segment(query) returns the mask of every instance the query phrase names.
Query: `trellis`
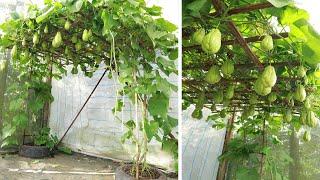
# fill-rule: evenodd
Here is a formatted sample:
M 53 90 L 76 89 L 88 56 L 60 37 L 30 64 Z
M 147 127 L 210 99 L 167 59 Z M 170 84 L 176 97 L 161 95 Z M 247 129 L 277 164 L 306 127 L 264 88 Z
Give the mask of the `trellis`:
M 221 43 L 222 48 L 227 45 L 240 45 L 240 46 L 248 56 L 251 62 L 236 64 L 234 65 L 235 69 L 242 68 L 255 68 L 261 73 L 269 63 L 261 63 L 258 56 L 253 52 L 248 43 L 261 41 L 265 36 L 243 37 L 240 31 L 232 20 L 225 21 L 227 27 L 235 39 L 231 40 L 227 40 L 223 39 Z M 219 0 L 212 0 L 212 5 L 216 11 L 214 13 L 210 13 L 209 16 L 214 17 L 221 17 L 224 13 L 227 16 L 259 10 L 267 8 L 274 7 L 270 2 L 266 2 L 248 5 L 232 9 L 226 11 L 226 5 Z M 204 81 L 185 78 L 182 85 L 187 89 L 183 89 L 183 94 L 188 96 L 182 96 L 192 103 L 197 103 L 193 100 L 197 98 L 197 94 L 202 93 L 206 94 L 208 104 L 203 106 L 210 109 L 210 105 L 215 103 L 210 99 L 212 99 L 213 90 L 205 90 L 205 88 L 199 88 L 201 84 L 206 85 L 208 84 Z M 229 127 L 225 136 L 225 142 L 223 148 L 223 152 L 227 152 L 227 142 L 231 139 L 233 132 L 233 125 L 235 118 L 235 112 L 243 112 L 243 105 L 249 104 L 249 98 L 237 97 L 233 97 L 229 106 L 230 109 L 227 112 L 232 114 L 228 122 Z M 200 69 L 206 71 L 214 64 L 214 60 L 208 59 L 206 61 L 194 63 L 187 66 L 183 66 L 183 71 L 186 71 Z M 256 81 L 258 78 L 244 78 L 230 79 L 222 78 L 215 86 L 232 83 L 250 83 Z M 278 67 L 281 66 L 287 66 L 294 67 L 302 64 L 296 60 L 289 60 L 287 61 L 272 63 L 272 66 Z M 227 168 L 227 163 L 225 160 L 220 163 L 217 179 L 220 180 L 224 180 Z M 303 80 L 302 78 L 288 77 L 278 77 L 276 82 L 286 82 Z M 201 46 L 197 45 L 186 47 L 183 48 L 183 53 L 191 51 L 202 52 Z M 284 33 L 274 34 L 270 34 L 274 40 L 281 39 L 289 37 L 288 31 Z M 259 111 L 270 107 L 268 102 L 264 102 L 256 104 L 255 109 Z M 265 126 L 266 120 L 264 120 L 262 130 L 262 146 L 265 146 L 266 142 L 266 128 Z M 252 87 L 242 90 L 235 90 L 235 94 L 245 94 L 254 93 Z M 260 164 L 260 179 L 262 178 L 263 174 L 264 155 L 262 153 Z M 224 105 L 221 103 L 216 103 L 219 108 L 211 113 L 219 113 Z M 282 92 L 277 85 L 277 84 L 272 88 L 279 96 Z M 279 100 L 284 104 L 290 102 L 286 99 Z M 184 32 L 183 37 L 191 36 L 188 32 Z M 306 92 L 312 92 L 313 89 L 307 87 Z M 293 107 L 293 109 L 297 109 L 297 107 Z
M 265 36 L 244 37 L 239 30 L 236 25 L 232 20 L 228 20 L 226 24 L 235 39 L 231 40 L 223 40 L 221 43 L 222 47 L 228 45 L 239 45 L 243 49 L 250 59 L 251 63 L 242 63 L 234 65 L 235 69 L 240 68 L 255 68 L 262 72 L 265 67 L 271 63 L 261 63 L 258 56 L 253 52 L 248 43 L 261 41 Z M 226 13 L 228 15 L 238 14 L 267 8 L 274 7 L 271 3 L 267 2 L 253 4 L 228 10 Z M 189 94 L 202 92 L 203 91 L 196 86 L 204 83 L 204 81 L 184 79 L 183 84 L 184 86 L 188 87 L 188 91 L 183 91 L 183 93 Z M 183 71 L 197 69 L 202 68 L 200 69 L 207 71 L 214 63 L 213 59 L 202 63 L 196 63 L 189 66 L 183 66 Z M 225 5 L 218 0 L 213 0 L 212 4 L 216 11 L 216 12 L 208 14 L 209 16 L 218 17 L 225 13 Z M 217 85 L 239 82 L 240 83 L 254 82 L 258 78 L 251 78 L 229 79 L 222 78 Z M 298 61 L 294 60 L 289 60 L 284 62 L 275 62 L 271 65 L 275 67 L 284 66 L 296 67 L 302 64 Z M 304 80 L 302 78 L 290 77 L 278 77 L 276 82 L 284 82 L 291 81 Z M 288 31 L 283 33 L 275 34 L 271 34 L 274 40 L 281 39 L 289 37 Z M 193 46 L 183 48 L 183 52 L 194 50 L 198 52 L 202 52 L 201 45 L 195 45 Z M 279 95 L 283 92 L 277 87 L 277 83 L 273 88 Z M 251 93 L 254 91 L 246 90 L 235 92 L 240 93 Z M 206 95 L 210 98 L 212 91 L 205 91 Z M 312 89 L 306 89 L 306 91 L 312 92 Z M 184 33 L 184 37 L 190 34 Z M 209 98 L 208 103 L 212 103 Z M 246 101 L 241 103 L 248 104 Z M 287 103 L 286 99 L 282 100 Z M 248 100 L 247 98 L 242 100 Z M 214 112 L 219 112 L 219 110 Z

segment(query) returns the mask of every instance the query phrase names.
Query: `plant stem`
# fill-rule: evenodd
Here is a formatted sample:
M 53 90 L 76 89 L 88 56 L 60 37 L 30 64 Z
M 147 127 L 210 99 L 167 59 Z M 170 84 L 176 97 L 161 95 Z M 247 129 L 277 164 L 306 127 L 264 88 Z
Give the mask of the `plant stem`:
M 140 155 L 139 138 L 139 128 L 138 111 L 138 94 L 135 92 L 134 96 L 135 102 L 134 101 L 135 107 L 135 120 L 136 128 L 135 126 L 136 134 L 136 160 L 135 164 L 136 172 L 136 179 L 138 180 L 139 178 L 139 169 Z M 133 68 L 133 80 L 135 84 L 136 82 L 136 70 L 134 66 Z
M 266 146 L 265 145 L 266 137 L 266 127 L 265 129 L 266 122 L 266 118 L 265 116 L 263 125 L 262 138 L 262 147 Z M 265 154 L 261 153 L 261 157 L 260 170 L 260 180 L 262 180 L 263 174 L 264 159 L 264 155 Z
M 145 129 L 145 127 L 143 127 L 143 133 L 144 131 L 143 138 L 143 147 L 144 145 L 143 150 L 144 148 L 143 156 L 144 158 L 143 161 L 144 159 L 143 166 L 144 164 L 143 169 L 144 170 L 146 163 L 146 158 L 148 150 L 147 144 L 148 145 L 147 141 L 147 137 Z M 143 119 L 146 120 L 147 120 L 147 97 L 148 96 L 144 95 L 143 104 Z

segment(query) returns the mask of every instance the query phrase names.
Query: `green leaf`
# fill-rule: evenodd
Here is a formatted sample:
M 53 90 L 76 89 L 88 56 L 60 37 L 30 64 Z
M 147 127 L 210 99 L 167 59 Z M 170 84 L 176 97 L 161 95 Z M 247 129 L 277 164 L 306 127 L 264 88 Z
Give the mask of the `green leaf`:
M 50 15 L 55 12 L 56 7 L 54 6 L 52 7 L 47 11 L 36 18 L 36 22 L 39 23 L 46 19 Z
M 295 128 L 298 133 L 299 131 L 302 126 L 300 122 L 298 121 L 293 121 L 292 123 Z
M 154 46 L 155 46 L 156 42 L 155 44 L 155 40 L 160 38 L 168 34 L 167 33 L 167 32 L 162 31 L 158 31 L 156 30 L 154 25 L 152 24 L 148 24 L 145 30 L 148 35 L 152 41 Z
M 178 92 L 178 86 L 171 84 L 170 85 L 171 89 L 175 92 Z
M 71 13 L 72 13 L 80 11 L 81 8 L 83 4 L 84 0 L 74 0 L 70 2 L 71 1 L 68 1 L 69 3 L 67 5 L 70 12 Z
M 161 27 L 165 30 L 169 32 L 172 32 L 178 29 L 177 26 L 170 22 L 162 18 L 158 18 L 160 19 L 156 19 L 155 22 Z
M 175 69 L 176 65 L 175 67 L 174 61 L 171 61 L 166 59 L 162 57 L 158 57 L 157 59 L 157 63 L 158 62 L 165 68 L 170 67 L 174 69 Z
M 176 48 L 175 50 L 170 52 L 169 56 L 168 56 L 170 60 L 176 60 L 178 57 L 178 49 Z
M 11 101 L 10 103 L 9 110 L 12 111 L 16 111 L 23 108 L 24 103 L 25 103 L 24 99 L 20 98 L 15 101 Z
M 134 120 L 130 120 L 125 123 L 127 125 L 125 126 L 129 126 L 127 127 L 133 129 L 136 127 L 135 124 Z
M 297 7 L 293 7 L 287 6 L 280 16 L 280 22 L 283 24 L 289 25 L 292 24 L 297 21 L 301 19 L 306 19 L 307 21 L 310 17 L 307 11 L 299 9 L 295 8 Z
M 124 143 L 125 143 L 125 140 L 130 138 L 134 135 L 132 131 L 133 130 L 128 130 L 126 133 L 121 136 L 121 142 Z
M 292 4 L 295 2 L 292 0 L 268 0 L 271 4 L 278 8 L 280 8 L 287 5 Z
M 164 93 L 167 97 L 170 97 L 171 93 L 171 89 L 170 84 L 167 79 L 163 78 L 159 76 L 156 78 L 157 82 L 157 90 Z
M 123 103 L 121 99 L 118 99 L 116 102 L 115 108 L 112 109 L 112 111 L 114 114 L 116 110 L 118 112 L 122 111 Z
M 171 133 L 173 128 L 168 120 L 165 120 L 162 125 L 161 127 L 163 131 L 163 133 L 165 136 L 170 134 Z
M 146 12 L 148 12 L 150 15 L 155 16 L 159 16 L 163 13 L 161 13 L 162 8 L 159 6 L 155 6 L 155 5 L 149 8 L 147 7 L 145 8 Z
M 20 19 L 20 17 L 18 13 L 16 12 L 11 12 L 9 13 L 12 19 L 16 21 L 16 20 Z
M 177 143 L 177 141 L 175 140 L 164 138 L 162 142 L 162 149 L 165 151 L 172 153 L 172 152 L 176 152 L 178 148 Z
M 2 139 L 4 139 L 14 134 L 16 130 L 16 126 L 11 126 L 11 124 L 9 124 L 5 126 L 2 131 L 3 131 Z
M 156 120 L 151 120 L 149 124 L 148 120 L 144 120 L 144 127 L 148 140 L 149 143 L 152 139 L 154 135 L 154 134 L 158 132 L 159 126 L 158 122 L 154 121 Z
M 200 13 L 204 14 L 208 14 L 210 10 L 211 6 L 211 1 L 209 0 L 196 0 L 186 5 L 186 9 L 192 10 L 193 11 L 189 14 L 193 15 L 192 14 L 196 16 L 200 16 Z
M 28 118 L 26 114 L 27 113 L 22 113 L 24 112 L 20 113 L 13 117 L 13 121 L 17 126 L 22 127 L 26 127 L 28 122 Z
M 148 105 L 148 110 L 151 116 L 155 116 L 159 115 L 160 116 L 164 119 L 167 119 L 167 116 L 169 104 L 169 99 L 165 94 L 161 92 L 158 92 L 152 96 L 149 100 L 148 102 L 149 106 Z
M 101 17 L 104 23 L 103 29 L 102 32 L 103 35 L 108 34 L 110 29 L 114 26 L 116 26 L 118 24 L 116 20 L 114 20 L 112 14 L 109 14 L 109 13 L 105 8 L 102 12 Z
M 179 122 L 177 118 L 174 118 L 168 115 L 168 121 L 171 127 L 174 128 L 178 126 L 178 122 Z
M 8 36 L 4 36 L 3 38 L 0 38 L 0 46 L 7 47 L 14 45 L 13 44 L 13 43 L 9 38 L 8 40 Z M 1 24 L 0 27 L 2 30 Z
M 44 4 L 52 4 L 52 0 L 44 0 Z
M 44 105 L 44 100 L 43 102 L 42 98 L 38 97 L 34 100 L 31 100 L 29 104 L 29 106 L 32 112 L 36 113 L 41 109 L 42 109 Z

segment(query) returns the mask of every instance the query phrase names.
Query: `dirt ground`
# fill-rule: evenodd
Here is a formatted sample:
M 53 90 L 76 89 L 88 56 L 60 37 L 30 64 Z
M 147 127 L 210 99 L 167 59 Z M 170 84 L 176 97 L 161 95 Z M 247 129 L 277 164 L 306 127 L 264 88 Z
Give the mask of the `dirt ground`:
M 66 180 L 73 179 L 80 180 L 109 180 L 114 179 L 114 173 L 116 168 L 122 164 L 104 159 L 98 158 L 76 153 L 72 155 L 58 154 L 53 157 L 55 158 L 37 159 L 33 159 L 22 157 L 18 155 L 1 155 L 0 160 L 0 180 Z

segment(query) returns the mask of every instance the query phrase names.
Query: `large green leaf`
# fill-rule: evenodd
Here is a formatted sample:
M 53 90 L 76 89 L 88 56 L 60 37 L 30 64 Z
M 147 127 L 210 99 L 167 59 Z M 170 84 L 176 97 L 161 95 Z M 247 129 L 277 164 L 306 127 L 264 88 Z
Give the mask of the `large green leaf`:
M 150 142 L 155 134 L 156 133 L 158 132 L 159 126 L 158 122 L 154 121 L 156 120 L 151 120 L 149 123 L 148 120 L 144 120 L 144 127 L 148 140 L 148 142 Z
M 43 108 L 44 104 L 44 102 L 42 98 L 38 97 L 34 100 L 30 100 L 29 105 L 30 108 L 32 112 L 36 113 L 41 109 Z
M 26 127 L 28 123 L 28 118 L 26 114 L 27 113 L 22 112 L 13 117 L 13 121 L 17 126 L 22 127 Z
M 11 111 L 15 111 L 22 108 L 25 102 L 24 99 L 20 98 L 15 101 L 11 101 L 10 103 L 9 110 Z
M 163 133 L 165 136 L 170 134 L 171 133 L 173 128 L 168 120 L 165 120 L 162 125 L 161 127 L 163 131 Z
M 164 138 L 162 141 L 162 149 L 165 151 L 169 152 L 173 152 L 177 150 L 177 142 L 176 140 Z
M 298 20 L 303 19 L 304 19 L 308 20 L 310 17 L 307 11 L 295 8 L 296 7 L 292 7 L 288 6 L 290 7 L 286 7 L 284 11 L 283 10 L 280 16 L 280 19 L 279 19 L 282 24 L 290 25 L 291 24 Z
M 117 21 L 114 19 L 113 18 L 112 14 L 110 14 L 105 8 L 102 12 L 101 17 L 104 23 L 103 30 L 102 29 L 102 34 L 104 35 L 109 33 L 109 31 L 112 27 L 117 25 Z
M 164 29 L 169 32 L 172 32 L 178 29 L 177 26 L 166 20 L 162 18 L 159 18 L 155 20 L 156 23 Z
M 169 104 L 169 99 L 163 92 L 159 92 L 159 91 L 151 97 L 148 102 L 148 110 L 151 116 L 160 116 L 164 119 L 167 119 L 168 108 Z
M 192 0 L 194 1 L 186 5 L 186 9 L 188 9 L 192 11 L 192 13 L 196 13 L 194 15 L 199 13 L 200 16 L 200 12 L 202 14 L 208 14 L 210 10 L 211 6 L 211 0 Z
M 160 38 L 166 35 L 167 35 L 167 33 L 163 31 L 157 31 L 154 25 L 153 24 L 149 24 L 149 26 L 148 24 L 145 30 L 148 35 L 152 41 L 154 46 L 155 46 L 156 42 L 155 44 L 155 40 Z
M 7 124 L 3 129 L 2 131 L 3 131 L 2 139 L 4 139 L 14 134 L 16 130 L 16 126 L 11 126 L 11 124 Z
M 69 1 L 67 0 L 67 4 L 68 8 L 71 13 L 80 11 L 81 8 L 83 4 L 84 0 L 69 0 Z

